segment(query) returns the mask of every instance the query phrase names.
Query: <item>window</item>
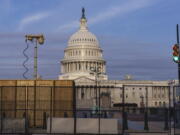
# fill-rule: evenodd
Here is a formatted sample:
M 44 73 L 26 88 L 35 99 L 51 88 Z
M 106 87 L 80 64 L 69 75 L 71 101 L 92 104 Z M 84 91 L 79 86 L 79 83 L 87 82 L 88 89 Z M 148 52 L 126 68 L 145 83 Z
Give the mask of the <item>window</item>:
M 164 101 L 163 103 L 163 107 L 166 107 L 166 103 Z

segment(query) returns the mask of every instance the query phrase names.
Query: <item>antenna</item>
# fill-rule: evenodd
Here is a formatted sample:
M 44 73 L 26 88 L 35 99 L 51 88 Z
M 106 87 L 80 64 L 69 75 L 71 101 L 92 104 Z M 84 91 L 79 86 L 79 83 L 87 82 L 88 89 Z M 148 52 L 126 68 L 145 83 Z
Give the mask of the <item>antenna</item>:
M 38 56 L 38 43 L 40 45 L 44 44 L 44 40 L 45 40 L 44 36 L 42 34 L 40 35 L 25 35 L 26 41 L 27 43 L 27 41 L 34 42 L 35 42 L 34 53 L 34 75 L 33 75 L 35 80 L 39 79 L 38 78 L 38 66 L 37 62 Z M 23 77 L 25 73 L 27 73 L 27 68 L 24 66 L 26 69 L 26 71 L 23 75 Z M 27 62 L 28 59 L 25 59 L 27 60 L 23 63 L 23 66 L 25 62 Z

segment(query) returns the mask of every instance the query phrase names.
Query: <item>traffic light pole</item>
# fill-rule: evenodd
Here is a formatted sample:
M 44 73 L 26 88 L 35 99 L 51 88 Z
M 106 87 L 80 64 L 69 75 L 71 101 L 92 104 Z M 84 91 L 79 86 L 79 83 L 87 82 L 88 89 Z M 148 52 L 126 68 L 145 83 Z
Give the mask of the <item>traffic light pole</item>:
M 178 23 L 176 27 L 176 31 L 177 31 L 177 44 L 179 48 L 180 49 L 180 47 L 179 47 L 179 27 L 178 27 Z M 178 84 L 180 85 L 180 62 L 178 62 Z M 179 50 L 180 51 L 180 50 Z M 180 57 L 180 56 L 179 56 Z

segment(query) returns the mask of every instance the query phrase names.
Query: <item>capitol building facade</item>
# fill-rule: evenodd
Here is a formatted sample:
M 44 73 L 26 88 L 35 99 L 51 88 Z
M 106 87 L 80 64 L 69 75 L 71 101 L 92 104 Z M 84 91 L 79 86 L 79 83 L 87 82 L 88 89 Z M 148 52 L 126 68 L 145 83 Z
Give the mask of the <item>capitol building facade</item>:
M 98 40 L 95 35 L 90 32 L 87 25 L 87 20 L 85 16 L 85 11 L 86 10 L 82 9 L 82 16 L 80 20 L 80 25 L 79 30 L 72 35 L 69 40 L 67 48 L 64 51 L 64 57 L 61 61 L 61 75 L 59 75 L 59 80 L 75 80 L 77 103 L 79 108 L 88 108 L 97 105 L 97 96 L 101 95 L 101 105 L 105 107 L 113 107 L 119 104 L 124 100 L 125 103 L 134 104 L 138 107 L 142 107 L 146 106 L 151 107 L 165 107 L 169 106 L 172 99 L 172 87 L 175 83 L 168 81 L 153 81 L 135 80 L 130 76 L 126 76 L 124 80 L 108 80 L 108 77 L 106 73 L 106 62 L 103 58 L 103 51 L 100 46 Z M 97 91 L 98 87 L 100 90 L 100 92 Z

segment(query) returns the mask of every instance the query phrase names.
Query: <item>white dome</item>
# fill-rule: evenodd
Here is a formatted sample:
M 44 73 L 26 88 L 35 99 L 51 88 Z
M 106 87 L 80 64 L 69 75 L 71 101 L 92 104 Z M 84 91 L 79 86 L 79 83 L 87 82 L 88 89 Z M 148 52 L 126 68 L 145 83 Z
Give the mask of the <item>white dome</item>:
M 69 47 L 70 46 L 77 45 L 77 44 L 79 45 L 83 44 L 84 45 L 91 45 L 98 46 L 98 41 L 95 35 L 88 31 L 87 25 L 87 21 L 85 17 L 85 16 L 81 18 L 80 21 L 80 27 L 78 31 L 71 36 L 68 42 Z
M 95 74 L 93 75 L 91 74 L 92 66 L 94 69 L 98 69 L 101 74 L 99 75 L 99 79 L 103 80 L 107 80 L 106 69 L 106 62 L 103 58 L 102 52 L 103 52 L 99 45 L 98 41 L 95 35 L 90 32 L 87 27 L 87 21 L 84 12 L 86 10 L 82 9 L 82 16 L 80 20 L 80 26 L 78 31 L 73 34 L 70 38 L 68 42 L 68 46 L 64 51 L 64 57 L 61 61 L 61 71 L 62 75 L 59 76 L 59 79 L 68 79 L 72 80 L 76 79 L 80 77 L 86 77 L 91 79 L 95 79 Z
M 80 30 L 73 34 L 70 38 L 68 42 L 69 45 L 77 45 L 77 43 L 87 43 L 89 45 L 98 45 L 98 41 L 95 35 L 90 32 L 87 30 L 81 30 L 80 28 Z

